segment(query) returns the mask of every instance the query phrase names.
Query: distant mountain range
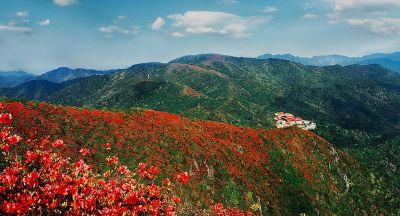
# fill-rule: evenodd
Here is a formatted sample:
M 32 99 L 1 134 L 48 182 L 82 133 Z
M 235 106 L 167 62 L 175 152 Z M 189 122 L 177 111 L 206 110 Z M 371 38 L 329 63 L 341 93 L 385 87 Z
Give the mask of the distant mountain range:
M 8 72 L 0 72 L 0 87 L 7 87 L 16 86 L 22 83 L 30 80 L 36 77 L 35 76 L 35 75 L 21 71 L 10 71 Z
M 273 58 L 278 59 L 288 60 L 296 62 L 307 65 L 322 66 L 326 66 L 338 64 L 344 66 L 354 64 L 366 65 L 371 64 L 378 64 L 384 67 L 396 72 L 400 72 L 400 52 L 394 52 L 396 53 L 385 54 L 381 53 L 363 56 L 364 57 L 349 57 L 341 55 L 337 55 L 315 56 L 310 58 L 304 57 L 300 57 L 289 54 L 277 55 L 269 54 L 265 54 L 258 57 L 260 59 L 269 59 Z
M 111 73 L 117 70 L 105 70 L 105 71 L 90 69 L 83 69 L 79 68 L 77 69 L 73 69 L 66 67 L 61 67 L 54 70 L 45 73 L 40 75 L 36 75 L 21 71 L 4 72 L 0 72 L 0 87 L 13 87 L 21 84 L 28 81 L 33 80 L 44 80 L 56 83 L 58 83 L 83 77 L 87 77 L 95 75 L 103 75 Z

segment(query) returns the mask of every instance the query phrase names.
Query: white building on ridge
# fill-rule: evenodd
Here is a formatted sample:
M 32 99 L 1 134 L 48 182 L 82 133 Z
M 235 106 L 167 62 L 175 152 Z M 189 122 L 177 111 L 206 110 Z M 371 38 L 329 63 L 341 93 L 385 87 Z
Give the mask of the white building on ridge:
M 316 128 L 316 124 L 317 123 L 306 120 L 304 120 L 300 117 L 296 117 L 292 114 L 291 113 L 277 112 L 276 114 L 275 112 L 276 127 L 279 128 L 284 128 L 292 126 L 296 126 L 305 130 L 313 130 Z

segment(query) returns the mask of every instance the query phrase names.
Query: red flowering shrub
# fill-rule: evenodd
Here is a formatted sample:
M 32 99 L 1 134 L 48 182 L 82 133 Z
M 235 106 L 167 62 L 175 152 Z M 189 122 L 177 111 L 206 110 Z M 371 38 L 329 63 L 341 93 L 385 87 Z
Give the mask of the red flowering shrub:
M 177 178 L 182 184 L 186 184 L 190 179 L 190 177 L 188 173 L 186 172 L 181 172 L 183 173 L 179 173 L 177 174 Z
M 86 148 L 81 148 L 79 152 L 84 156 L 86 156 L 90 155 L 90 150 Z
M 250 212 L 246 212 L 237 208 L 223 208 L 225 207 L 221 204 L 219 203 L 213 206 L 212 207 L 214 214 L 218 216 L 250 216 L 253 214 Z
M 5 159 L 5 167 L 0 174 L 0 215 L 97 215 L 177 215 L 177 205 L 181 200 L 173 194 L 173 186 L 168 179 L 163 180 L 169 184 L 156 185 L 153 181 L 159 173 L 158 168 L 141 163 L 137 172 L 131 172 L 125 165 L 115 166 L 119 159 L 115 156 L 108 157 L 106 161 L 110 166 L 108 170 L 101 175 L 95 172 L 92 165 L 86 163 L 83 158 L 75 162 L 61 155 L 59 149 L 66 148 L 63 140 L 56 140 L 49 145 L 48 139 L 22 140 L 19 136 L 10 134 L 11 127 L 3 126 L 11 123 L 12 116 L 8 114 L 0 114 L 0 121 L 3 125 L 1 135 L 0 146 L 2 150 L 2 155 Z M 79 151 L 84 157 L 90 154 L 90 149 L 83 148 Z M 17 148 L 27 149 L 23 156 L 12 150 Z M 111 147 L 107 144 L 106 148 Z
M 11 124 L 12 120 L 12 115 L 7 113 L 1 113 L 0 116 L 0 124 Z
M 267 130 L 243 128 L 217 122 L 201 121 L 194 121 L 177 115 L 149 110 L 129 113 L 73 108 L 33 102 L 8 102 L 3 104 L 6 111 L 2 112 L 12 114 L 3 119 L 15 119 L 15 121 L 3 120 L 5 128 L 0 133 L 0 137 L 3 142 L 12 135 L 8 127 L 12 127 L 22 138 L 20 143 L 39 146 L 41 148 L 20 148 L 18 154 L 19 162 L 34 163 L 38 160 L 45 162 L 42 166 L 50 170 L 54 152 L 65 158 L 70 157 L 68 161 L 74 170 L 81 172 L 99 172 L 106 181 L 114 176 L 122 177 L 133 175 L 141 180 L 137 182 L 162 182 L 162 186 L 169 187 L 173 184 L 185 186 L 176 190 L 181 199 L 179 210 L 181 214 L 186 208 L 189 213 L 220 202 L 229 207 L 238 206 L 229 200 L 229 188 L 226 183 L 231 179 L 239 186 L 237 196 L 233 201 L 239 201 L 241 209 L 249 209 L 255 201 L 246 197 L 247 193 L 251 192 L 272 209 L 278 211 L 282 208 L 282 192 L 275 189 L 285 186 L 286 180 L 281 178 L 281 171 L 276 171 L 272 168 L 288 160 L 295 170 L 299 172 L 315 191 L 327 187 L 325 182 L 319 180 L 318 176 L 313 174 L 321 172 L 326 160 L 320 160 L 316 150 L 329 158 L 329 144 L 311 132 L 295 128 Z M 0 145 L 0 149 L 11 149 L 11 153 L 21 144 Z M 173 174 L 173 178 L 160 181 L 154 176 L 169 176 Z M 310 189 L 297 188 L 311 197 Z M 329 188 L 337 188 L 335 181 L 329 181 Z M 34 168 L 24 175 L 37 171 L 41 179 L 43 174 Z M 322 170 L 324 176 L 330 176 L 329 170 Z M 147 161 L 136 170 L 137 163 Z M 132 195 L 129 200 L 133 202 L 137 199 Z M 182 173 L 183 170 L 191 170 L 186 174 Z M 50 152 L 45 149 L 54 147 Z M 293 155 L 302 157 L 288 157 Z M 206 215 L 202 211 L 199 215 Z M 152 204 L 157 206 L 157 201 Z M 0 168 L 2 160 L 0 156 Z

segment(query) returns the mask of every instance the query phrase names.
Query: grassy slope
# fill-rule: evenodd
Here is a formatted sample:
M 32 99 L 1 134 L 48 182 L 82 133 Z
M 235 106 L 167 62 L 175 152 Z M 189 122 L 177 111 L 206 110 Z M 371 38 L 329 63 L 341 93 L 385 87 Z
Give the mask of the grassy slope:
M 394 200 L 395 196 L 385 182 L 376 182 L 364 177 L 369 172 L 358 165 L 356 161 L 311 132 L 304 131 L 294 128 L 279 130 L 260 130 L 238 127 L 221 123 L 204 121 L 194 121 L 176 115 L 148 110 L 128 114 L 54 106 L 43 103 L 6 103 L 6 108 L 15 118 L 14 128 L 25 137 L 33 138 L 49 135 L 63 139 L 68 143 L 68 150 L 64 153 L 71 157 L 79 157 L 79 149 L 84 146 L 94 151 L 89 160 L 97 164 L 97 169 L 103 169 L 102 159 L 107 155 L 100 146 L 108 142 L 112 143 L 112 152 L 119 156 L 120 160 L 131 166 L 143 161 L 160 166 L 167 174 L 189 169 L 193 180 L 183 191 L 185 199 L 191 205 L 203 206 L 216 201 L 246 209 L 260 198 L 264 214 L 283 215 L 306 213 L 312 215 L 319 213 L 325 215 L 336 214 L 343 215 L 360 214 L 364 211 L 369 214 L 386 213 L 395 213 L 396 201 L 387 202 L 380 193 L 375 193 L 373 189 L 379 187 L 383 194 Z

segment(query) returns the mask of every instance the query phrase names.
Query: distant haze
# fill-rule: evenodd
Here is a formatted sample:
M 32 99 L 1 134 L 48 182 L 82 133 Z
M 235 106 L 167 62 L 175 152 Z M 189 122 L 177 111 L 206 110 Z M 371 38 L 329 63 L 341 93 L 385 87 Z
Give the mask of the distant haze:
M 256 0 L 236 0 L 232 1 L 216 0 L 167 1 L 163 0 L 146 1 L 142 0 L 128 1 L 88 0 L 60 1 L 2 0 L 0 4 L 0 71 L 12 71 L 21 70 L 39 74 L 59 67 L 104 69 L 125 68 L 135 63 L 160 61 L 166 62 L 177 57 L 190 54 L 215 53 L 237 56 L 255 57 L 263 53 L 290 53 L 301 56 L 336 54 L 351 56 L 360 56 L 380 52 L 387 53 L 400 51 L 400 4 L 398 0 L 381 1 L 377 0 L 355 0 L 351 1 L 335 0 L 262 1 Z

